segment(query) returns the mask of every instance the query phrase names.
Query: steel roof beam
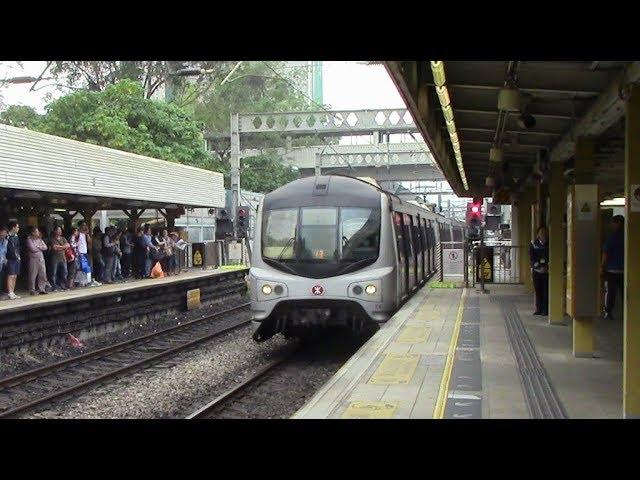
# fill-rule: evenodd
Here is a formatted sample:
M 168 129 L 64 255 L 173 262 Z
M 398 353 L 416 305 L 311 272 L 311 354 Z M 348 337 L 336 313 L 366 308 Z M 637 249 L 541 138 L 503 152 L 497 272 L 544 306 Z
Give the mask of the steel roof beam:
M 576 90 L 566 89 L 537 88 L 533 87 L 523 87 L 519 85 L 518 90 L 529 93 L 548 94 L 555 94 L 571 96 L 579 95 L 590 96 L 596 96 L 601 92 L 597 91 L 594 91 L 575 89 Z M 501 85 L 486 85 L 464 84 L 447 84 L 452 90 L 459 89 L 493 90 L 499 90 L 505 86 Z M 430 83 L 429 86 L 435 86 L 435 83 Z
M 467 109 L 454 107 L 454 113 L 464 113 L 471 114 L 488 115 L 492 115 L 497 116 L 499 112 L 495 110 Z M 532 113 L 533 117 L 548 118 L 566 120 L 572 120 L 572 117 L 568 115 L 561 115 L 541 113 Z
M 625 111 L 625 104 L 620 92 L 629 85 L 640 81 L 640 62 L 632 62 L 624 72 L 617 76 L 603 92 L 589 109 L 586 114 L 582 116 L 573 128 L 565 134 L 558 144 L 553 149 L 550 156 L 550 161 L 564 161 L 573 155 L 575 148 L 575 139 L 582 136 L 596 136 L 602 134 L 623 116 Z

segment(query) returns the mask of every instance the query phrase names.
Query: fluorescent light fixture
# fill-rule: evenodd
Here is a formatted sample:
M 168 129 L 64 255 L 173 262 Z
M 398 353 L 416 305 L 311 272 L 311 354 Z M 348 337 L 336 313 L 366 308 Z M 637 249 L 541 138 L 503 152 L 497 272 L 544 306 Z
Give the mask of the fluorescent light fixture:
M 431 61 L 431 67 L 435 84 L 438 87 L 442 86 L 446 83 L 446 79 L 444 69 L 444 65 L 443 61 Z
M 451 137 L 451 135 L 456 133 L 456 129 L 455 122 L 453 121 L 449 122 L 446 122 L 447 129 L 450 135 Z
M 453 121 L 454 117 L 453 116 L 453 110 L 450 104 L 443 107 L 442 108 L 443 114 L 445 118 L 445 121 Z
M 436 87 L 436 91 L 440 101 L 441 105 L 443 108 L 448 105 L 450 104 L 450 99 L 447 87 L 446 88 L 446 85 L 441 87 Z
M 619 207 L 625 206 L 626 202 L 626 201 L 625 197 L 617 197 L 612 199 L 606 200 L 600 203 L 600 206 L 612 206 L 610 207 L 621 206 Z
M 446 78 L 444 70 L 444 61 L 431 61 L 430 63 L 434 80 L 436 91 L 441 105 L 447 128 L 451 141 L 456 160 L 457 167 L 465 190 L 469 190 L 462 159 L 460 141 L 456 129 L 453 109 L 450 104 L 450 98 L 448 90 L 446 86 Z

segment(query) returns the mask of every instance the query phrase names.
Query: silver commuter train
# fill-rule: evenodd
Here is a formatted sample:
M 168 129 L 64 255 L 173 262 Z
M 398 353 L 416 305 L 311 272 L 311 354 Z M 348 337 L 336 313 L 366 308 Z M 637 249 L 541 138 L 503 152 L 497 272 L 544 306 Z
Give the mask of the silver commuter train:
M 251 310 L 256 331 L 253 336 L 255 341 L 263 341 L 278 333 L 291 337 L 301 336 L 309 326 L 347 325 L 357 331 L 368 322 L 384 323 L 418 289 L 436 272 L 439 258 L 439 241 L 444 240 L 464 241 L 464 223 L 443 217 L 417 205 L 403 201 L 396 196 L 358 178 L 336 175 L 300 178 L 266 195 L 258 209 L 250 273 Z

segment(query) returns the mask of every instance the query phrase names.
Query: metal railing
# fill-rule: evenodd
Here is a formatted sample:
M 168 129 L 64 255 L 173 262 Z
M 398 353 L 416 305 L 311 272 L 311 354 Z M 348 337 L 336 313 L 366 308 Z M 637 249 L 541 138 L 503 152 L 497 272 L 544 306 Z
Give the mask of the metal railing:
M 470 268 L 469 276 L 474 287 L 477 284 L 516 284 L 523 283 L 523 275 L 529 274 L 528 268 L 521 272 L 520 264 L 523 254 L 526 259 L 527 251 L 527 247 L 515 245 L 475 245 L 469 251 L 471 257 L 468 261 Z

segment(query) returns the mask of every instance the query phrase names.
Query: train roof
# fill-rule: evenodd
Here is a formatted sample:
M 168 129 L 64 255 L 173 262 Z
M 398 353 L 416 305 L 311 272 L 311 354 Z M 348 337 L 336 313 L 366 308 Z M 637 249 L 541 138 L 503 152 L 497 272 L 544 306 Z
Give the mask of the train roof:
M 271 209 L 293 207 L 320 206 L 356 206 L 374 208 L 379 208 L 381 190 L 370 184 L 357 178 L 338 175 L 321 175 L 301 178 L 283 186 L 266 195 L 264 199 L 264 209 Z

